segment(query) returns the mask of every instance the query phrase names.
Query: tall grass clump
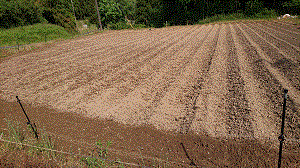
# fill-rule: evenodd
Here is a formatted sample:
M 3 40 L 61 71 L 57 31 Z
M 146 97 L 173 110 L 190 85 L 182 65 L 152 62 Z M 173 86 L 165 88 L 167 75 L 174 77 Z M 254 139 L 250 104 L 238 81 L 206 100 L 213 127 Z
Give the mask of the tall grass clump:
M 219 14 L 209 17 L 206 18 L 202 20 L 198 21 L 197 25 L 198 24 L 203 24 L 219 22 L 234 21 L 243 20 L 247 20 L 252 19 L 250 20 L 263 19 L 269 19 L 276 18 L 278 15 L 275 10 L 270 10 L 266 8 L 264 8 L 264 9 L 258 12 L 253 14 L 254 15 L 249 15 L 242 13 L 224 14 Z
M 82 157 L 81 160 L 87 167 L 96 167 L 105 168 L 114 166 L 120 168 L 124 168 L 124 165 L 121 163 L 117 163 L 120 161 L 114 162 L 108 161 L 108 150 L 109 146 L 113 143 L 110 141 L 105 142 L 107 143 L 103 143 L 100 139 L 97 143 L 96 141 L 96 148 L 90 153 L 90 157 Z
M 227 21 L 240 20 L 245 19 L 248 17 L 245 14 L 241 13 L 234 13 L 232 14 L 219 14 L 209 17 L 206 18 L 197 22 L 199 23 L 197 24 L 215 23 L 213 22 Z
M 72 167 L 97 167 L 104 168 L 113 166 L 122 168 L 125 166 L 119 161 L 108 161 L 108 148 L 111 146 L 112 142 L 108 140 L 105 144 L 101 141 L 96 142 L 96 147 L 92 151 L 88 157 L 84 156 L 68 155 L 60 153 L 57 146 L 55 144 L 55 140 L 43 130 L 38 130 L 39 136 L 38 141 L 35 137 L 34 133 L 30 127 L 30 126 L 25 127 L 25 129 L 21 127 L 20 123 L 16 122 L 6 119 L 4 119 L 7 127 L 6 132 L 0 132 L 0 139 L 5 141 L 0 141 L 0 167 L 8 165 L 11 167 Z
M 71 38 L 73 34 L 70 33 L 66 31 L 63 27 L 51 24 L 47 24 L 40 23 L 36 24 L 27 26 L 23 26 L 9 29 L 0 29 L 0 38 L 1 44 L 0 42 L 0 47 L 7 46 L 13 46 L 34 43 L 44 42 L 57 39 L 66 39 Z

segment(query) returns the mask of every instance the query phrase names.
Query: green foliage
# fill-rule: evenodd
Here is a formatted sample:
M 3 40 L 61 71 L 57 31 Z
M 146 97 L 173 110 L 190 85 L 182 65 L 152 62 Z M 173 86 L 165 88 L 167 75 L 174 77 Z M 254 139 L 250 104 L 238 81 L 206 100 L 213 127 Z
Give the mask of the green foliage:
M 283 6 L 284 7 L 285 7 L 288 12 L 289 10 L 289 13 L 295 15 L 299 15 L 300 13 L 300 0 L 291 0 L 289 1 L 284 3 Z
M 208 17 L 204 19 L 197 22 L 199 24 L 203 24 L 216 22 L 221 21 L 227 21 L 238 20 L 245 19 L 248 17 L 246 16 L 242 13 L 234 13 L 232 14 L 220 14 L 210 17 Z
M 143 24 L 134 24 L 133 27 L 137 29 L 146 28 L 147 26 Z
M 278 16 L 277 12 L 274 10 L 269 10 L 266 8 L 263 9 L 263 10 L 259 12 L 254 15 L 254 18 L 267 18 L 265 19 L 270 18 L 274 18 Z
M 263 2 L 258 0 L 252 0 L 247 2 L 246 3 L 245 9 L 244 13 L 248 16 L 253 16 L 257 13 L 262 12 L 264 8 Z
M 161 12 L 162 8 L 162 4 L 161 1 L 157 0 L 138 0 L 136 1 L 135 14 L 135 19 L 136 23 L 143 24 L 149 27 L 159 27 L 163 26 L 162 14 Z
M 166 22 L 170 25 L 179 25 L 192 24 L 196 23 L 200 20 L 209 19 L 224 19 L 223 16 L 227 17 L 234 13 L 242 13 L 251 18 L 263 18 L 275 15 L 277 13 L 281 14 L 286 12 L 292 14 L 299 14 L 300 8 L 300 0 L 274 0 L 271 2 L 264 0 L 250 0 L 246 1 L 234 0 L 216 0 L 212 1 L 204 0 L 121 0 L 97 0 L 102 24 L 104 28 L 113 29 L 117 29 L 130 28 L 134 27 L 134 22 L 149 27 L 163 27 Z M 98 17 L 94 0 L 72 0 L 75 8 L 75 14 L 73 11 L 71 0 L 0 0 L 0 28 L 5 28 L 18 27 L 22 25 L 30 25 L 42 22 L 46 22 L 58 25 L 63 27 L 71 33 L 76 33 L 75 15 L 78 20 L 89 20 L 91 24 L 99 25 L 98 21 Z M 128 25 L 129 22 L 133 24 Z
M 41 15 L 42 12 L 37 3 L 33 0 L 13 0 L 9 1 L 5 0 L 0 0 L 0 28 L 8 28 L 20 26 L 24 25 L 28 25 L 41 22 L 43 21 L 42 14 Z
M 43 42 L 51 40 L 58 39 L 62 38 L 63 39 L 72 37 L 72 34 L 68 33 L 64 28 L 56 25 L 50 24 L 42 24 L 41 23 L 37 24 L 28 26 L 24 26 L 10 29 L 0 30 L 0 39 L 1 43 L 0 46 L 11 46 L 34 43 Z
M 56 24 L 65 28 L 66 28 L 66 30 L 72 33 L 74 33 L 76 29 L 76 25 L 74 16 L 72 12 L 71 6 L 71 2 L 70 1 L 60 0 L 42 0 L 41 3 L 41 4 L 43 7 L 43 16 L 49 23 Z
M 111 0 L 98 0 L 99 11 L 102 24 L 103 27 L 107 27 L 109 25 L 115 24 L 119 22 L 124 20 L 124 17 L 121 10 L 118 8 L 118 4 L 115 1 Z M 98 17 L 95 11 L 90 18 L 91 23 L 99 25 L 98 18 Z
M 131 26 L 125 22 L 123 21 L 121 21 L 113 24 L 109 24 L 107 27 L 110 29 L 116 30 L 127 29 L 131 28 Z
M 8 140 L 11 141 L 19 143 L 23 143 L 24 139 L 25 141 L 25 136 L 20 130 L 20 123 L 16 122 L 13 122 L 7 119 L 4 119 L 6 123 L 8 130 L 9 136 Z M 6 143 L 7 147 L 8 147 L 8 146 L 13 149 L 16 146 L 7 144 Z M 19 149 L 22 149 L 22 145 L 17 145 L 16 147 Z
M 87 157 L 81 158 L 81 161 L 87 165 L 89 167 L 107 167 L 111 165 L 112 164 L 107 163 L 106 158 L 107 160 L 108 148 L 111 144 L 111 143 L 109 140 L 106 144 L 106 147 L 100 140 L 95 144 L 97 145 L 96 150 L 97 155 L 96 156 L 93 152 L 91 157 Z M 98 159 L 94 157 L 99 157 L 103 159 Z

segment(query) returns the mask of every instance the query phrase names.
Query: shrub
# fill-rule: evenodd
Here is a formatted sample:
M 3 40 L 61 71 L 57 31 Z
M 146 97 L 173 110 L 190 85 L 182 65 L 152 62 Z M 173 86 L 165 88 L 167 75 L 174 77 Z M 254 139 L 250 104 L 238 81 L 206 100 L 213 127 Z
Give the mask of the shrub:
M 266 8 L 265 8 L 260 12 L 255 14 L 254 17 L 257 18 L 272 18 L 277 16 L 278 15 L 275 10 L 269 10 Z
M 288 2 L 285 2 L 283 5 L 283 7 L 284 7 L 287 9 L 285 10 L 290 12 L 288 13 L 295 15 L 299 15 L 300 13 L 300 0 L 292 0 Z
M 75 33 L 76 29 L 76 25 L 74 16 L 70 7 L 71 6 L 70 2 L 66 1 L 59 0 L 55 1 L 49 0 L 43 0 L 41 3 L 43 7 L 43 11 L 42 14 L 43 16 L 49 23 L 56 24 L 65 28 L 67 31 L 71 33 Z
M 211 17 L 208 17 L 203 20 L 198 21 L 197 23 L 199 24 L 212 23 L 210 22 L 224 21 L 237 20 L 246 18 L 246 16 L 242 13 L 235 13 L 231 14 L 221 14 L 215 15 Z
M 116 23 L 110 24 L 107 25 L 107 26 L 109 29 L 118 30 L 131 28 L 131 26 L 125 22 L 121 21 Z
M 246 3 L 245 9 L 244 13 L 248 16 L 253 16 L 257 13 L 261 12 L 264 8 L 263 2 L 258 0 L 252 0 L 247 2 Z
M 32 24 L 42 22 L 43 20 L 42 16 L 42 12 L 38 5 L 32 0 L 13 0 L 15 1 L 0 0 L 0 28 L 9 28 Z

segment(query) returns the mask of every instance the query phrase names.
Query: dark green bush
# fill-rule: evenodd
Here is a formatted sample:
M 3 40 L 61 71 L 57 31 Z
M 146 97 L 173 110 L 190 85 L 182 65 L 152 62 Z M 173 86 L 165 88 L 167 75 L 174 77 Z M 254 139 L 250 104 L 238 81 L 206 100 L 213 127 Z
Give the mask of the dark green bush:
M 255 18 L 272 18 L 278 16 L 278 15 L 275 10 L 270 10 L 266 8 L 263 9 L 263 10 L 259 12 L 254 15 Z
M 131 26 L 125 22 L 121 21 L 116 23 L 115 23 L 107 25 L 107 26 L 109 29 L 118 30 L 131 28 Z
M 26 25 L 30 25 L 36 23 L 42 22 L 43 20 L 42 16 L 42 12 L 38 5 L 35 1 L 31 0 L 14 0 L 10 1 L 4 0 L 0 0 L 0 27 L 3 28 L 8 28 L 21 26 Z
M 72 33 L 74 33 L 76 30 L 76 25 L 74 16 L 72 12 L 71 5 L 72 4 L 68 1 L 60 0 L 42 0 L 41 4 L 43 7 L 43 17 L 50 23 L 58 25 L 63 27 L 68 31 Z
M 213 17 L 208 17 L 203 20 L 198 21 L 197 24 L 202 24 L 215 22 L 220 21 L 225 21 L 236 20 L 248 18 L 242 13 L 234 13 L 232 14 L 220 14 L 212 16 Z
M 258 0 L 252 0 L 247 2 L 246 1 L 245 9 L 244 13 L 248 16 L 254 16 L 256 14 L 261 12 L 262 10 L 263 12 L 264 7 L 263 2 Z
M 300 13 L 300 0 L 291 0 L 288 2 L 286 2 L 283 4 L 283 8 L 284 6 L 286 12 L 293 15 L 299 15 Z

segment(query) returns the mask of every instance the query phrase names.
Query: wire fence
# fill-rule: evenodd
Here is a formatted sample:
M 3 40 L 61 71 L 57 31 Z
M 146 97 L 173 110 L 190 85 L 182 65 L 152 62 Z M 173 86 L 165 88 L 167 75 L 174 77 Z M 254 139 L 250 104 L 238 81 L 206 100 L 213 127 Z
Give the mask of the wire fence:
M 103 158 L 98 157 L 94 157 L 68 152 L 46 148 L 34 146 L 34 145 L 27 144 L 16 142 L 6 140 L 2 139 L 3 132 L 0 137 L 0 141 L 20 145 L 37 148 L 54 152 L 65 154 L 87 158 L 100 159 L 98 160 L 108 161 L 112 163 L 116 163 L 130 165 L 138 167 L 148 168 L 152 168 L 150 167 L 144 166 L 137 164 L 124 162 L 111 160 Z M 158 162 L 178 165 L 186 167 L 194 167 L 187 163 L 185 163 L 170 161 L 158 158 L 157 157 L 143 156 L 139 154 L 132 152 L 127 152 L 122 150 L 118 150 L 113 148 L 107 148 L 108 151 L 112 151 L 117 154 L 121 155 L 125 155 L 135 159 L 140 159 L 147 160 L 145 159 L 152 160 Z M 84 144 L 86 149 L 91 149 L 91 150 L 95 149 L 96 145 L 83 141 L 84 140 L 77 141 L 65 136 L 61 136 L 50 132 L 43 132 L 45 133 L 52 136 L 72 142 L 74 144 L 80 145 Z M 7 131 L 8 131 L 8 129 L 2 128 L 2 130 Z M 23 131 L 27 131 L 25 130 L 20 130 Z
M 259 137 L 243 135 L 225 134 L 225 133 L 220 136 L 227 138 L 232 138 L 256 140 L 259 141 L 259 140 L 268 141 L 280 141 L 280 146 L 279 159 L 278 163 L 280 168 L 281 160 L 282 147 L 283 141 L 285 141 L 295 143 L 300 143 L 300 139 L 284 138 L 283 134 L 285 113 L 285 109 L 287 96 L 287 90 L 285 90 L 283 109 L 282 124 L 281 130 L 281 134 L 278 139 L 277 139 L 273 137 Z M 3 139 L 2 136 L 3 138 L 4 133 L 2 132 L 0 136 L 0 141 L 13 144 L 26 146 L 30 147 L 49 151 L 64 154 L 75 156 L 79 156 L 83 158 L 87 158 L 98 159 L 102 161 L 107 161 L 112 163 L 116 163 L 134 166 L 139 167 L 148 168 L 148 167 L 133 163 L 124 162 L 98 157 L 93 157 L 85 155 L 58 150 L 46 148 L 19 142 L 15 142 Z M 141 159 L 150 159 L 150 160 L 174 164 L 183 166 L 188 167 L 193 167 L 195 166 L 185 163 L 179 163 L 161 159 L 157 157 L 152 157 L 142 156 L 141 154 L 137 154 L 133 152 L 127 152 L 111 148 L 106 148 L 106 150 L 114 151 L 116 153 L 122 155 L 120 156 L 126 155 L 136 159 L 138 158 Z M 49 132 L 47 132 L 43 131 L 43 133 L 62 139 L 73 142 L 74 143 L 78 145 L 79 144 L 84 144 L 86 149 L 95 149 L 96 145 L 83 141 L 85 140 L 78 141 L 74 140 L 71 138 L 66 136 L 62 136 Z M 22 109 L 28 120 L 27 124 L 29 124 L 32 126 L 29 119 L 26 114 L 25 110 L 24 110 L 20 101 L 16 95 L 16 97 Z M 300 154 L 299 152 L 295 153 L 296 152 L 286 152 L 286 151 L 283 153 L 287 153 Z M 1 128 L 0 129 L 7 131 L 9 131 L 9 129 Z M 23 129 L 18 131 L 27 131 Z M 208 161 L 206 160 L 201 160 L 204 161 Z M 210 163 L 214 164 L 213 162 Z
M 149 167 L 144 166 L 132 163 L 123 162 L 119 161 L 115 161 L 103 158 L 98 157 L 94 157 L 83 155 L 57 150 L 49 149 L 21 143 L 4 140 L 2 138 L 3 132 L 0 137 L 0 141 L 17 144 L 20 145 L 37 148 L 54 152 L 65 154 L 87 158 L 92 158 L 111 162 L 112 163 L 117 163 L 129 165 L 138 167 L 149 168 Z M 132 152 L 127 152 L 125 151 L 112 148 L 107 148 L 108 150 L 120 155 L 125 155 L 135 159 L 146 159 L 161 162 L 172 164 L 179 165 L 186 167 L 195 167 L 188 164 L 187 163 L 175 162 L 166 160 L 155 157 L 143 156 L 139 154 Z M 72 142 L 74 144 L 80 145 L 84 145 L 86 149 L 90 149 L 93 150 L 96 146 L 97 145 L 86 142 L 82 140 L 78 141 L 64 135 L 64 136 L 59 135 L 49 132 L 43 131 L 47 134 L 57 138 Z M 244 135 L 245 136 L 239 136 L 231 134 L 226 134 L 225 137 L 230 138 L 240 138 L 254 140 L 260 140 L 278 142 L 278 138 L 270 138 L 264 137 L 266 138 L 260 137 L 262 138 L 256 138 L 252 136 L 248 136 Z M 300 139 L 290 139 L 288 138 L 284 140 L 286 141 L 300 144 Z M 295 152 L 286 151 L 282 151 L 285 153 L 290 154 L 295 154 Z M 5 131 L 9 130 L 5 128 L 1 128 L 1 130 Z M 25 132 L 27 130 L 20 130 Z M 202 161 L 206 161 L 208 160 L 204 160 Z M 299 153 L 300 155 L 300 150 Z
M 148 167 L 132 163 L 123 162 L 119 161 L 115 161 L 103 158 L 97 157 L 93 157 L 85 155 L 78 154 L 67 152 L 57 150 L 41 147 L 36 146 L 28 144 L 16 142 L 6 140 L 2 139 L 2 138 L 1 136 L 0 141 L 9 143 L 13 144 L 26 146 L 40 149 L 49 151 L 58 153 L 65 154 L 69 155 L 82 157 L 85 158 L 89 158 L 98 159 L 104 161 L 108 161 L 112 163 L 116 163 L 129 165 L 138 167 L 147 168 L 151 168 L 149 167 Z
M 16 45 L 14 46 L 8 46 L 0 47 L 0 49 L 8 49 L 15 48 L 19 48 L 24 47 L 29 45 Z

